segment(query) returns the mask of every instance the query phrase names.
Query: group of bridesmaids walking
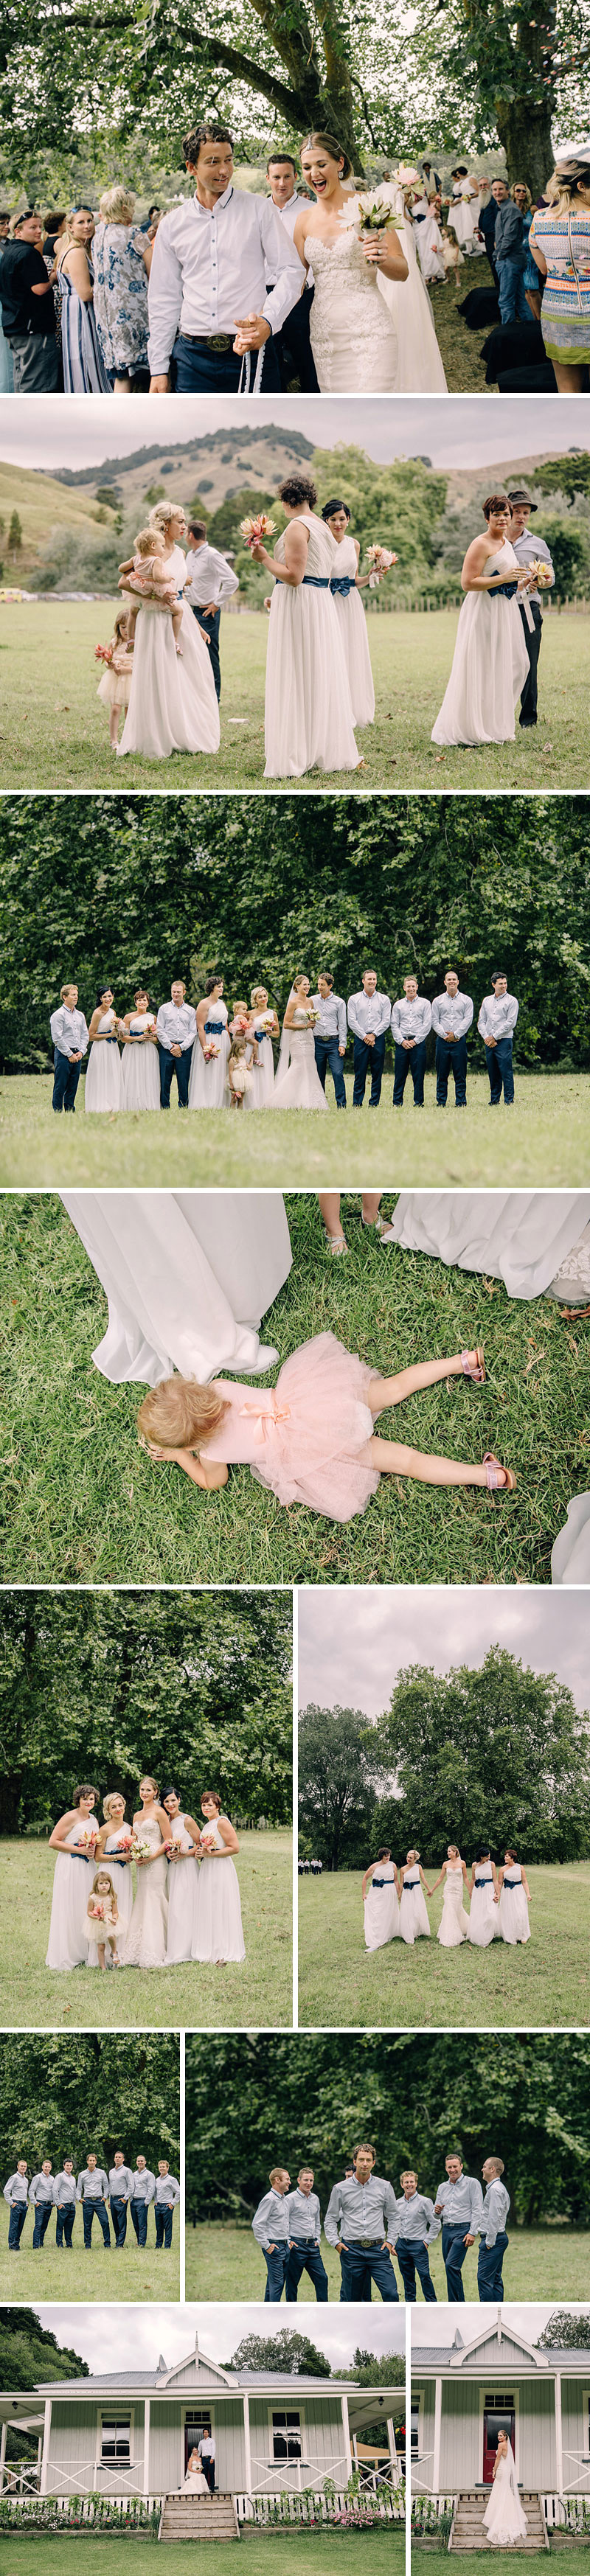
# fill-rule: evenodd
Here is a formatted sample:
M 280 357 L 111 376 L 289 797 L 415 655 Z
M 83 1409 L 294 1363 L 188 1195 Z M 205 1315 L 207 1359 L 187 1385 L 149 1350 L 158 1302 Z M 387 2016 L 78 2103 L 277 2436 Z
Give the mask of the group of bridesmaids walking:
M 103 1800 L 103 1825 L 96 1820 L 96 1790 L 88 1783 L 74 1789 L 72 1806 L 58 1819 L 49 1840 L 56 1855 L 46 1966 L 63 1973 L 81 1967 L 156 1969 L 193 1960 L 205 1965 L 239 1962 L 245 1958 L 238 1879 L 233 1858 L 240 1844 L 216 1792 L 202 1793 L 200 1823 L 183 1811 L 176 1787 L 167 1787 L 160 1803 L 158 1784 L 147 1774 L 139 1784 L 140 1805 L 129 1824 L 123 1794 L 111 1791 Z
M 512 1849 L 506 1848 L 502 1865 L 497 1868 L 488 1848 L 481 1846 L 470 1873 L 456 1845 L 452 1844 L 433 1887 L 428 1886 L 417 1849 L 408 1851 L 405 1863 L 397 1867 L 388 1849 L 383 1848 L 365 1871 L 362 1884 L 365 1945 L 368 1950 L 377 1950 L 399 1937 L 410 1947 L 421 1937 L 432 1937 L 426 1902 L 443 1883 L 443 1907 L 436 1939 L 442 1948 L 455 1948 L 467 1941 L 485 1949 L 498 1937 L 510 1946 L 524 1945 L 530 1938 L 528 1903 L 530 1895 L 526 1872 Z M 469 1896 L 469 1913 L 464 1902 Z

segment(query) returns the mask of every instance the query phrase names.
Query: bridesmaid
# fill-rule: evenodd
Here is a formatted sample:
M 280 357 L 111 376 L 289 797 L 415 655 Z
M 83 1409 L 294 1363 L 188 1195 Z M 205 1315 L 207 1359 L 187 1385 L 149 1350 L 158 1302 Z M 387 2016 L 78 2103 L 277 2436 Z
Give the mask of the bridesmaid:
M 430 1895 L 418 1852 L 410 1849 L 399 1872 L 400 1890 L 400 1934 L 406 1945 L 412 1946 L 418 1937 L 430 1937 L 430 1927 L 423 1890 Z
M 196 1012 L 197 1035 L 193 1048 L 189 1086 L 189 1109 L 223 1109 L 225 1100 L 227 1063 L 229 1054 L 228 1013 L 223 997 L 224 985 L 223 977 L 213 973 L 205 979 L 205 997 L 199 1002 Z M 216 1056 L 207 1061 L 205 1051 L 209 1045 L 217 1047 Z
M 167 1920 L 167 1863 L 165 1845 L 168 1834 L 168 1820 L 159 1802 L 157 1785 L 151 1775 L 145 1775 L 140 1782 L 141 1809 L 133 1816 L 133 1836 L 149 1845 L 149 1849 L 142 1859 L 136 1855 L 137 1887 L 127 1933 L 121 1945 L 121 1959 L 124 1966 L 136 1966 L 142 1970 L 160 1967 L 165 1964 Z
M 135 1010 L 126 1014 L 119 1026 L 119 1033 L 123 1041 L 122 1078 L 122 1106 L 125 1111 L 160 1111 L 160 1083 L 158 1049 L 156 1031 L 156 1015 L 150 1007 L 150 999 L 146 989 L 142 987 L 135 992 Z
M 194 1863 L 198 1853 L 200 1828 L 193 1818 L 181 1811 L 180 1800 L 176 1789 L 170 1785 L 163 1793 L 162 1805 L 168 1820 L 168 1913 L 166 1965 L 177 1964 L 190 1960 L 195 1916 L 196 1892 L 196 1876 L 194 1867 L 188 1869 L 183 1865 L 187 1859 Z
M 46 1966 L 51 1970 L 61 1972 L 72 1970 L 88 1962 L 88 1944 L 82 1929 L 93 1880 L 98 1829 L 94 1816 L 97 1794 L 94 1787 L 84 1784 L 74 1790 L 72 1807 L 59 1818 L 49 1838 L 50 1845 L 57 1853 L 55 1868 Z
M 335 603 L 344 650 L 355 726 L 363 727 L 374 722 L 375 698 L 366 617 L 359 595 L 361 589 L 368 586 L 370 575 L 359 576 L 360 542 L 349 533 L 350 511 L 344 502 L 331 498 L 322 508 L 322 517 L 337 545 L 337 559 L 329 585 Z
M 239 1851 L 239 1843 L 233 1827 L 221 1808 L 221 1801 L 217 1793 L 207 1792 L 202 1795 L 201 1855 L 197 1884 L 195 1919 L 191 1956 L 199 1962 L 213 1964 L 239 1963 L 245 1959 L 238 1880 L 232 1855 Z M 203 1854 L 203 1837 L 215 1848 Z
M 501 1937 L 498 1912 L 498 1880 L 496 1868 L 485 1845 L 480 1847 L 477 1860 L 472 1865 L 470 1884 L 469 1940 L 476 1946 L 487 1947 L 494 1938 Z
M 119 1931 L 121 1940 L 129 1927 L 133 1900 L 132 1873 L 131 1828 L 125 1819 L 125 1802 L 120 1792 L 106 1794 L 103 1803 L 103 1814 L 105 1821 L 100 1830 L 97 1847 L 97 1865 L 103 1860 L 109 1864 L 113 1877 L 119 1913 Z
M 509 1848 L 505 1851 L 504 1866 L 498 1870 L 499 1902 L 499 1925 L 503 1941 L 511 1946 L 525 1945 L 530 1938 L 530 1927 L 528 1909 L 530 1894 L 526 1873 L 513 1850 Z
M 270 606 L 267 652 L 265 711 L 265 777 L 298 777 L 313 769 L 335 774 L 363 767 L 354 738 L 352 704 L 339 625 L 329 581 L 337 566 L 334 540 L 316 511 L 317 489 L 307 476 L 296 472 L 280 484 L 278 494 L 288 518 L 288 528 L 279 536 L 273 557 L 260 541 L 251 543 L 251 560 L 265 566 L 276 583 Z
M 378 1853 L 376 1862 L 368 1866 L 363 1876 L 362 1889 L 365 1945 L 368 1951 L 376 1951 L 400 1935 L 400 1911 L 398 1899 L 398 1873 L 389 1848 L 383 1847 Z
M 272 1038 L 280 1039 L 280 1028 L 276 1011 L 268 1006 L 268 990 L 260 985 L 252 988 L 248 1025 L 249 1032 L 257 1042 L 258 1054 L 252 1065 L 254 1083 L 251 1091 L 247 1094 L 245 1104 L 247 1110 L 259 1110 L 271 1106 L 274 1086 L 274 1064 Z
M 123 1104 L 121 1066 L 117 1038 L 117 1020 L 111 988 L 107 987 L 99 993 L 89 1028 L 89 1038 L 91 1050 L 85 1082 L 85 1112 L 111 1113 L 120 1110 Z

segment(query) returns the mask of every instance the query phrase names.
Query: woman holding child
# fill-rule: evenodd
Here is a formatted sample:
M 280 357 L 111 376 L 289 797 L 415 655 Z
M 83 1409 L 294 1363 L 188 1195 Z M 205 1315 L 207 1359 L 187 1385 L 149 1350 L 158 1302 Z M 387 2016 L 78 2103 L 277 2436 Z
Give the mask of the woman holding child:
M 165 499 L 150 512 L 149 528 L 164 540 L 156 555 L 141 553 L 131 559 L 131 575 L 142 587 L 129 594 L 139 600 L 136 623 L 131 686 L 127 716 L 118 750 L 121 756 L 136 752 L 151 760 L 167 758 L 174 750 L 211 755 L 218 751 L 220 736 L 219 710 L 210 663 L 209 648 L 200 626 L 181 599 L 189 570 L 180 540 L 187 526 L 182 505 Z M 123 586 L 130 580 L 130 564 L 122 566 L 120 579 Z

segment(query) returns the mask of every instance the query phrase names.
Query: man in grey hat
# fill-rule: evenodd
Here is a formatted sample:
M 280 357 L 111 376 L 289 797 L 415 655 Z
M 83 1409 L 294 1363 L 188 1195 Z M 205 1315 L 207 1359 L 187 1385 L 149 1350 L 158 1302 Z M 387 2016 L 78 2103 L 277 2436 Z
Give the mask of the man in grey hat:
M 504 1105 L 512 1105 L 514 1100 L 514 1083 L 512 1057 L 513 1032 L 517 1021 L 519 1007 L 518 1000 L 509 994 L 507 979 L 503 970 L 494 970 L 491 976 L 492 993 L 483 998 L 478 1020 L 478 1030 L 484 1041 L 490 1089 L 490 1107 L 498 1105 L 504 1092 Z
M 508 492 L 511 511 L 510 540 L 519 563 L 526 568 L 536 559 L 546 565 L 551 576 L 550 587 L 554 584 L 554 570 L 549 550 L 545 542 L 530 531 L 529 520 L 531 515 L 536 514 L 537 506 L 523 487 Z M 542 636 L 542 614 L 538 586 L 534 582 L 526 597 L 533 621 L 531 629 L 523 605 L 519 603 L 521 620 L 529 658 L 529 673 L 521 698 L 519 724 L 524 729 L 537 726 L 537 712 L 538 665 Z

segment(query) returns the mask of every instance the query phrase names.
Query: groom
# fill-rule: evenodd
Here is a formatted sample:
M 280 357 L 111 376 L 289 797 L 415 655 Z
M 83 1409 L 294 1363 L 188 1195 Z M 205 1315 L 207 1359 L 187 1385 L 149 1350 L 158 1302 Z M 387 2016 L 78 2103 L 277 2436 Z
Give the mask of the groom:
M 194 195 L 173 206 L 160 223 L 155 237 L 148 291 L 150 331 L 148 346 L 152 395 L 169 391 L 173 355 L 176 392 L 237 392 L 245 356 L 247 380 L 263 350 L 261 391 L 281 391 L 279 366 L 273 340 L 300 296 L 306 273 L 280 216 L 270 200 L 233 186 L 233 144 L 228 129 L 207 119 L 186 138 L 183 148 L 188 175 L 195 181 Z
M 445 2159 L 446 2181 L 438 2188 L 435 2203 L 435 2217 L 442 2220 L 442 2249 L 449 2303 L 464 2303 L 465 2299 L 462 2277 L 462 2268 L 468 2251 L 479 2233 L 483 2207 L 483 2196 L 478 2179 L 464 2174 L 462 2155 L 452 2151 Z
M 192 1052 L 196 1037 L 196 1014 L 194 1008 L 185 1001 L 185 984 L 177 979 L 171 986 L 171 1001 L 160 1006 L 157 1016 L 156 1029 L 160 1067 L 160 1100 L 162 1110 L 169 1110 L 172 1081 L 176 1074 L 179 1108 L 187 1109 Z

